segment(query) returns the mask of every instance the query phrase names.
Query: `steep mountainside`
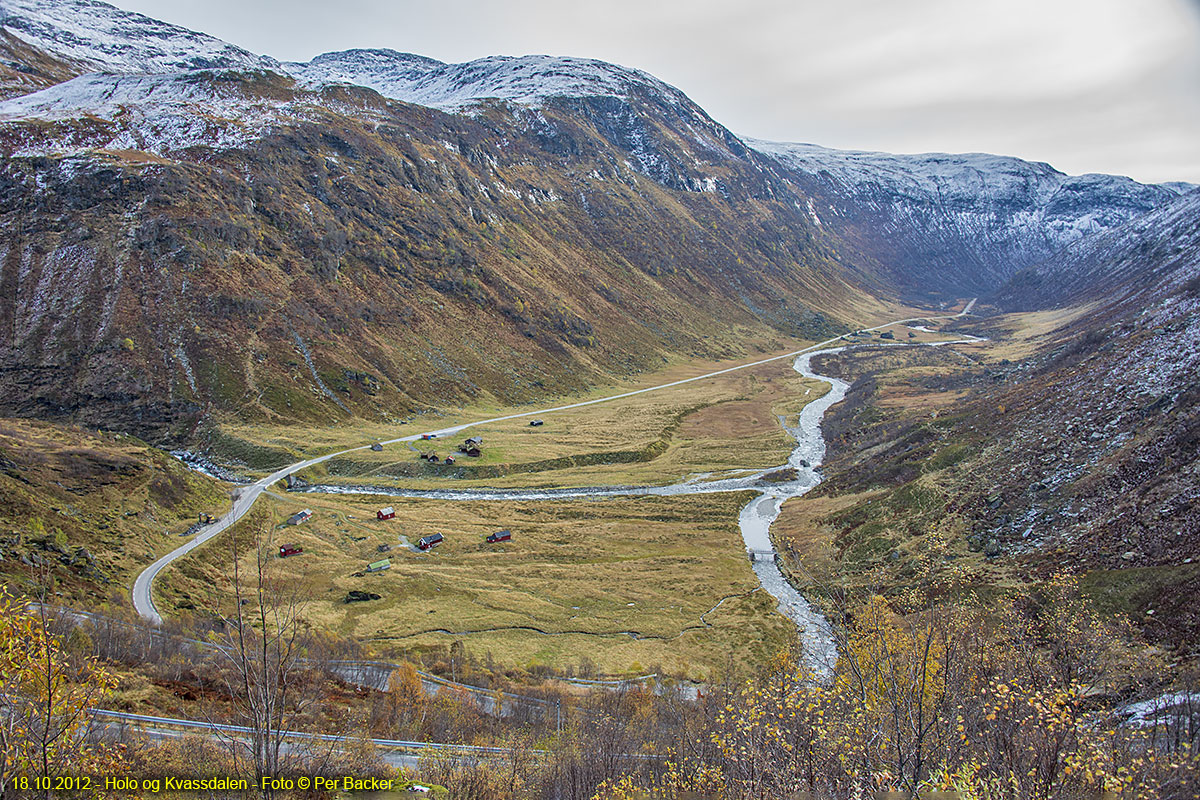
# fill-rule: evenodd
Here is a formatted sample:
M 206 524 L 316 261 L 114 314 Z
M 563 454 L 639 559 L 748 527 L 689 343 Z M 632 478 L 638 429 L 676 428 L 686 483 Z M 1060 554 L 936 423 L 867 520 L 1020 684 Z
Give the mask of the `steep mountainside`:
M 210 36 L 119 9 L 97 0 L 0 0 L 0 25 L 31 48 L 43 51 L 75 66 L 79 72 L 90 71 L 159 73 L 185 70 L 225 68 L 260 69 L 277 67 L 279 62 L 249 52 Z
M 489 101 L 501 101 L 531 109 L 555 108 L 585 119 L 603 138 L 626 154 L 626 162 L 637 171 L 672 189 L 727 194 L 718 176 L 703 165 L 736 159 L 761 172 L 766 163 L 677 89 L 641 71 L 589 59 L 544 56 L 490 57 L 463 64 L 446 64 L 428 58 L 386 50 L 355 50 L 325 54 L 306 64 L 287 64 L 288 70 L 305 84 L 318 87 L 341 83 L 369 87 L 389 98 L 454 112 L 478 110 Z M 559 150 L 573 146 L 568 142 L 552 142 L 557 133 L 550 123 L 539 134 L 546 145 Z M 665 138 L 680 138 L 684 152 L 671 147 Z M 673 133 L 668 137 L 660 130 L 665 123 Z
M 1174 199 L 1189 184 L 1145 185 L 1124 177 L 1104 175 L 1068 176 L 1045 164 L 986 154 L 943 154 L 907 155 L 835 150 L 807 144 L 787 144 L 747 140 L 756 149 L 774 157 L 789 169 L 794 182 L 813 197 L 812 218 L 835 230 L 858 254 L 877 263 L 906 294 L 913 297 L 935 297 L 941 293 L 980 294 L 996 289 L 1022 268 L 1045 259 L 1073 242 L 1118 226 Z
M 884 157 L 761 144 L 751 150 L 679 91 L 638 70 L 582 59 L 529 56 L 450 64 L 386 50 L 352 50 L 286 66 L 215 39 L 89 0 L 2 0 L 0 151 L 0 413 L 70 419 L 135 431 L 153 440 L 188 440 L 207 422 L 233 415 L 254 421 L 335 420 L 352 414 L 387 419 L 442 404 L 490 396 L 507 403 L 583 388 L 662 363 L 668 356 L 734 357 L 781 334 L 818 337 L 859 321 L 898 291 L 931 298 L 993 286 L 1070 240 L 1117 224 L 1175 196 L 1172 190 L 1099 175 L 1070 179 L 1042 165 L 992 157 L 930 157 L 883 169 Z
M 1076 310 L 995 317 L 968 327 L 997 341 L 964 358 L 951 352 L 878 350 L 841 356 L 822 366 L 857 382 L 829 420 L 831 454 L 827 479 L 810 497 L 820 505 L 793 507 L 784 523 L 799 563 L 834 580 L 876 581 L 893 587 L 937 574 L 983 593 L 1064 570 L 1080 575 L 1083 587 L 1104 609 L 1128 613 L 1150 638 L 1172 645 L 1182 657 L 1195 657 L 1200 621 L 1195 602 L 1200 585 L 1200 238 L 1196 193 L 1158 212 L 1071 247 L 1062 256 L 1023 275 L 1001 296 L 1020 298 L 1033 279 L 1068 282 L 1059 297 Z
M 0 104 L 0 287 L 0 383 L 5 411 L 135 430 L 152 439 L 189 439 L 206 419 L 335 420 L 352 413 L 382 419 L 487 394 L 511 402 L 572 390 L 661 363 L 670 354 L 731 356 L 778 334 L 821 336 L 873 304 L 803 211 L 803 198 L 676 91 L 662 94 L 652 81 L 623 97 L 549 98 L 537 108 L 493 103 L 456 115 L 388 99 L 369 89 L 296 80 L 278 71 L 217 69 L 155 74 L 87 74 Z
M 1121 306 L 1139 307 L 1149 298 L 1172 297 L 1178 292 L 1171 290 L 1196 279 L 1200 263 L 1200 189 L 1183 196 L 1171 203 L 1100 236 L 1084 239 L 1046 260 L 1023 270 L 997 292 L 994 301 L 1007 310 L 1025 310 L 1104 300 L 1119 300 Z

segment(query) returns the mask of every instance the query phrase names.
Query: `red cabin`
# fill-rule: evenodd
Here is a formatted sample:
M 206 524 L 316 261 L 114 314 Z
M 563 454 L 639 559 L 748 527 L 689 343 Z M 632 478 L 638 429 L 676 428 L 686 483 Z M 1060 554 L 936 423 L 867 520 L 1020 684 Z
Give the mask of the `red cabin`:
M 377 520 L 389 520 L 395 518 L 395 512 L 393 507 L 387 507 L 377 511 Z
M 486 539 L 486 543 L 494 543 L 506 541 L 511 541 L 511 530 L 501 530 L 488 535 Z
M 441 533 L 435 533 L 425 537 L 423 537 L 418 541 L 417 546 L 420 550 L 425 551 L 441 543 L 445 539 Z
M 279 549 L 279 557 L 283 558 L 303 553 L 303 548 L 295 545 L 282 545 Z

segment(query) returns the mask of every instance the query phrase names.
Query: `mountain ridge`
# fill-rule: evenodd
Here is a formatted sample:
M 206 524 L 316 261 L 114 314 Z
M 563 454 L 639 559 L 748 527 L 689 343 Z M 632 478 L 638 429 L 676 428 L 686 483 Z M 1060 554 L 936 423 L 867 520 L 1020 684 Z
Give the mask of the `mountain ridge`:
M 0 5 L 0 25 L 14 32 L 29 45 L 48 51 L 86 71 L 135 72 L 164 72 L 198 69 L 231 68 L 261 69 L 279 67 L 275 59 L 255 54 L 214 37 L 133 12 L 126 11 L 99 0 L 1 0 Z
M 906 296 L 921 297 L 931 284 L 964 293 L 988 294 L 1022 268 L 1043 260 L 1069 244 L 1119 226 L 1173 200 L 1187 184 L 1156 185 L 1140 183 L 1128 177 L 1099 174 L 1068 176 L 1048 164 L 992 154 L 928 154 L 902 155 L 864 151 L 843 151 L 812 145 L 749 140 L 749 145 L 775 158 L 813 199 L 812 215 L 838 231 L 855 249 L 856 254 L 881 264 Z
M 828 335 L 904 293 L 937 304 L 963 289 L 992 288 L 1057 247 L 1053 226 L 1081 235 L 1117 225 L 1175 195 L 1170 190 L 1103 175 L 1071 180 L 1047 166 L 993 156 L 926 158 L 926 175 L 909 174 L 909 191 L 872 206 L 851 180 L 833 181 L 830 165 L 852 157 L 822 150 L 823 166 L 753 149 L 676 89 L 638 70 L 588 60 L 544 56 L 494 57 L 456 65 L 387 50 L 342 51 L 291 66 L 92 0 L 4 0 L 10 98 L 0 102 L 1 329 L 0 374 L 11 414 L 86 416 L 107 427 L 125 420 L 154 439 L 188 440 L 204 421 L 225 415 L 307 420 L 405 413 L 485 395 L 518 402 L 642 371 L 672 355 L 728 358 L 745 351 L 740 339 Z M 124 61 L 80 50 L 71 14 L 132 43 Z M 991 240 L 945 213 L 947 196 L 963 207 L 960 217 L 999 228 L 1024 218 L 1025 238 Z M 994 165 L 944 192 L 930 181 L 964 159 Z M 1037 215 L 1069 184 L 1056 216 Z M 1016 188 L 996 201 L 998 174 Z M 890 184 L 875 170 L 867 184 L 884 192 Z M 963 258 L 963 248 L 982 245 L 992 250 Z M 33 30 L 43 49 L 20 39 Z
M 416 54 L 384 49 L 351 49 L 320 54 L 308 62 L 286 62 L 282 68 L 300 80 L 315 83 L 338 82 L 366 86 L 389 98 L 450 111 L 461 111 L 480 101 L 498 99 L 535 107 L 545 100 L 554 97 L 625 97 L 639 89 L 655 91 L 675 102 L 690 102 L 680 90 L 643 71 L 594 59 L 534 54 L 519 56 L 488 56 L 461 63 L 448 63 Z

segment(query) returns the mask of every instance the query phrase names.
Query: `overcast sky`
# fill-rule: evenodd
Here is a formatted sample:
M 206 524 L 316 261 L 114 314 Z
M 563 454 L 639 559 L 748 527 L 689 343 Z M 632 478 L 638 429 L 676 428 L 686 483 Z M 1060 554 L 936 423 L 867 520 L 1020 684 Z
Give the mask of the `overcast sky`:
M 285 60 L 306 60 L 322 52 L 358 47 L 387 47 L 458 63 L 487 55 L 543 53 L 597 58 L 643 69 L 678 87 L 735 133 L 760 138 L 895 152 L 984 151 L 1046 161 L 1068 173 L 1113 172 L 1148 181 L 1187 180 L 1200 183 L 1200 0 L 623 0 L 577 4 L 561 0 L 286 0 L 110 0 L 119 6 L 214 35 L 253 51 Z

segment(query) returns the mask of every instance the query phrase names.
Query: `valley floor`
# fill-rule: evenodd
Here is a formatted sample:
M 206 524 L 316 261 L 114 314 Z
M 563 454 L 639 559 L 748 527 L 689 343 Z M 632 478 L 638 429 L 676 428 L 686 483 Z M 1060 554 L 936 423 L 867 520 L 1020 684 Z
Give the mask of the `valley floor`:
M 530 426 L 526 417 L 472 427 L 450 439 L 385 444 L 377 451 L 362 448 L 297 473 L 304 481 L 358 488 L 362 495 L 296 494 L 264 498 L 241 534 L 244 548 L 253 534 L 274 551 L 281 543 L 304 549 L 279 568 L 310 587 L 312 621 L 398 657 L 459 642 L 504 662 L 565 668 L 584 661 L 612 674 L 637 673 L 651 666 L 702 681 L 765 663 L 795 635 L 791 623 L 774 612 L 775 600 L 759 589 L 738 532 L 738 511 L 763 485 L 790 477 L 763 473 L 786 463 L 796 440 L 784 430 L 806 404 L 826 393 L 828 384 L 797 375 L 788 357 L 654 392 L 545 415 L 544 426 Z M 657 485 L 685 480 L 695 487 L 746 474 L 745 491 L 707 495 L 480 501 L 371 497 L 371 491 L 514 489 L 524 490 Z M 161 601 L 178 608 L 221 611 L 229 592 L 231 552 L 214 542 L 171 569 L 156 591 Z M 947 338 L 915 322 L 836 340 L 833 345 L 927 343 Z M 484 456 L 474 460 L 454 447 L 468 435 L 481 437 Z M 448 467 L 419 458 L 435 448 L 470 465 Z M 442 533 L 447 540 L 426 554 L 411 546 L 430 533 Z M 488 545 L 483 537 L 500 528 L 514 531 L 513 542 Z M 314 515 L 294 529 L 283 520 L 306 506 Z M 392 505 L 398 517 L 383 523 L 374 519 L 376 509 Z M 370 574 L 367 564 L 387 557 L 388 570 Z M 451 418 L 426 427 L 440 431 L 458 424 Z M 353 591 L 378 598 L 347 603 Z

